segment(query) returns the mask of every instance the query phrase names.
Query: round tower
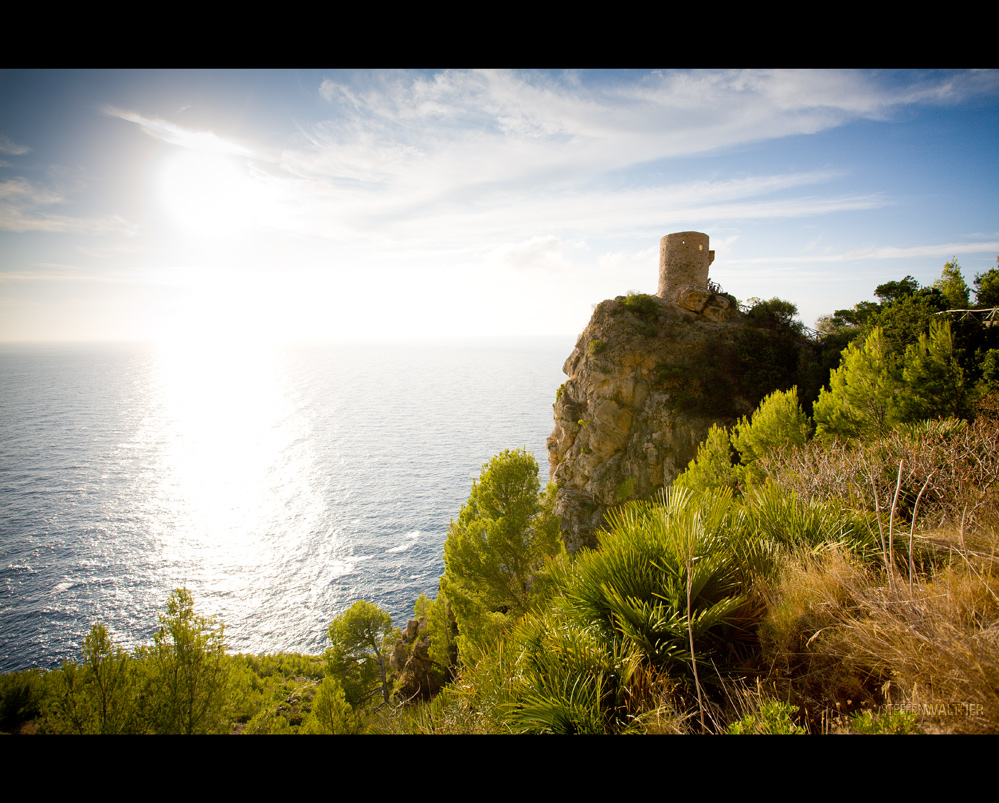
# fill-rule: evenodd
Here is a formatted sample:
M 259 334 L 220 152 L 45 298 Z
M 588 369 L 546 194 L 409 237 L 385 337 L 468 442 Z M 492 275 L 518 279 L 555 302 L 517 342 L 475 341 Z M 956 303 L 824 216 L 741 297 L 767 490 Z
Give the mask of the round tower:
M 709 236 L 703 233 L 690 231 L 668 234 L 661 239 L 660 251 L 658 296 L 664 298 L 672 298 L 678 288 L 684 285 L 693 285 L 707 290 L 708 270 L 714 258 L 714 251 L 708 250 Z

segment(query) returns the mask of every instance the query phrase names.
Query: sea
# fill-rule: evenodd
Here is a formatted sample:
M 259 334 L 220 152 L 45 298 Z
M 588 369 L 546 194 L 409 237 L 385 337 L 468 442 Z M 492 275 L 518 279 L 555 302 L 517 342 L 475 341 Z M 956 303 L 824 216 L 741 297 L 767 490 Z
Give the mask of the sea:
M 360 598 L 376 603 L 403 629 L 420 594 L 436 596 L 447 532 L 486 462 L 503 450 L 525 447 L 538 461 L 542 488 L 549 477 L 545 441 L 553 428 L 553 402 L 574 337 L 481 340 L 263 345 L 256 343 L 100 344 L 0 344 L 0 672 L 58 667 L 64 659 L 79 659 L 83 638 L 98 620 L 126 650 L 151 641 L 170 592 L 184 586 L 193 593 L 196 611 L 224 623 L 226 646 L 231 653 L 323 652 L 330 620 Z

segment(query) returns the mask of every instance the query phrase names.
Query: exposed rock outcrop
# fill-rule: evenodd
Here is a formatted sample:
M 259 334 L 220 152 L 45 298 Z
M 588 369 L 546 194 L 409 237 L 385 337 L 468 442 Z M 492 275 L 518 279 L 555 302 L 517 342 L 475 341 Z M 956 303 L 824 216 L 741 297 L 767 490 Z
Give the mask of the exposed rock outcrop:
M 430 639 L 425 632 L 426 622 L 422 619 L 409 621 L 406 629 L 397 643 L 390 657 L 390 664 L 397 677 L 395 689 L 397 695 L 403 699 L 417 699 L 428 700 L 438 693 L 442 685 L 440 674 L 436 669 L 429 655 Z
M 707 236 L 692 231 L 663 237 L 659 294 L 622 296 L 599 303 L 563 369 L 569 378 L 559 390 L 554 407 L 555 427 L 547 442 L 551 480 L 558 485 L 556 506 L 567 550 L 596 545 L 596 535 L 609 508 L 628 500 L 650 497 L 684 470 L 713 423 L 729 424 L 752 411 L 763 396 L 778 386 L 791 386 L 798 363 L 793 349 L 778 356 L 779 365 L 760 366 L 761 359 L 774 361 L 768 348 L 761 348 L 772 336 L 749 324 L 732 297 L 718 291 L 707 282 L 707 268 L 715 254 L 707 249 Z

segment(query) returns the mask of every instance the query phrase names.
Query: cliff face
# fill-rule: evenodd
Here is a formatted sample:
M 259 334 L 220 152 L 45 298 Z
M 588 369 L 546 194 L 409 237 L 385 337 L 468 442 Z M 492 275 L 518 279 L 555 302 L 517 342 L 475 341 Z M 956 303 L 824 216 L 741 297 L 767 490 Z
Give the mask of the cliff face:
M 596 545 L 596 534 L 608 509 L 629 499 L 648 498 L 684 470 L 713 422 L 727 424 L 751 412 L 770 387 L 761 388 L 752 370 L 760 344 L 760 331 L 750 327 L 730 296 L 689 285 L 663 296 L 633 295 L 600 302 L 563 368 L 569 378 L 558 391 L 554 407 L 555 427 L 547 442 L 551 478 L 558 486 L 556 508 L 568 550 Z

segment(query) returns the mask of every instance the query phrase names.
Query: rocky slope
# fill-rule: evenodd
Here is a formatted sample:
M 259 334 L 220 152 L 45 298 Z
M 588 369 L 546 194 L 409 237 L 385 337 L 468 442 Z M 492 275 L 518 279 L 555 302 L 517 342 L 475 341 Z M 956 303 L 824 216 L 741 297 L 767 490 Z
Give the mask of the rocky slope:
M 769 347 L 776 335 L 757 328 L 740 312 L 731 296 L 688 284 L 665 297 L 634 294 L 599 303 L 563 369 L 569 378 L 559 390 L 554 407 L 555 427 L 547 442 L 552 481 L 558 485 L 556 508 L 568 550 L 596 545 L 596 534 L 608 509 L 629 499 L 648 498 L 683 472 L 712 423 L 728 424 L 751 412 L 766 393 L 778 386 L 790 387 L 798 364 L 794 351 L 777 353 Z

